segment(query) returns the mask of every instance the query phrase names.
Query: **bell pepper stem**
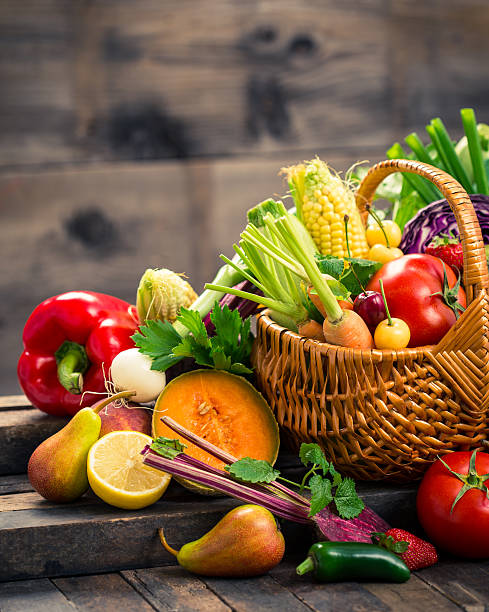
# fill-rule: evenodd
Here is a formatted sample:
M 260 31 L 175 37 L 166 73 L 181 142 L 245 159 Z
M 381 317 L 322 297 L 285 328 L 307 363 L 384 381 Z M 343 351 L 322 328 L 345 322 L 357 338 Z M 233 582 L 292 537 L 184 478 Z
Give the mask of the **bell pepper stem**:
M 83 346 L 77 343 L 69 341 L 65 341 L 58 349 L 55 354 L 57 365 L 58 380 L 63 387 L 72 394 L 81 394 L 83 387 L 83 375 L 89 366 L 88 358 L 85 350 Z
M 296 567 L 296 573 L 299 575 L 303 575 L 306 573 L 313 571 L 315 569 L 315 565 L 313 560 L 312 557 L 308 556 L 305 560 Z

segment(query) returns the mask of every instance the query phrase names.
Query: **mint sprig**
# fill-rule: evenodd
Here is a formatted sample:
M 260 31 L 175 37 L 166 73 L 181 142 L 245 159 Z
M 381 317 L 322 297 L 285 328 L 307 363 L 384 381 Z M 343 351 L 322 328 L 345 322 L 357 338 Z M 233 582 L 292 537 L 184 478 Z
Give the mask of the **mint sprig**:
M 307 444 L 303 443 L 300 448 L 299 456 L 303 464 L 309 468 L 301 483 L 296 483 L 280 476 L 280 472 L 269 463 L 265 461 L 246 457 L 235 462 L 225 468 L 232 476 L 241 481 L 253 483 L 270 483 L 279 480 L 295 486 L 301 490 L 307 489 L 311 492 L 309 517 L 312 517 L 333 502 L 340 517 L 346 519 L 356 518 L 364 508 L 364 504 L 356 492 L 355 483 L 351 478 L 343 477 L 326 458 L 320 446 L 314 443 Z

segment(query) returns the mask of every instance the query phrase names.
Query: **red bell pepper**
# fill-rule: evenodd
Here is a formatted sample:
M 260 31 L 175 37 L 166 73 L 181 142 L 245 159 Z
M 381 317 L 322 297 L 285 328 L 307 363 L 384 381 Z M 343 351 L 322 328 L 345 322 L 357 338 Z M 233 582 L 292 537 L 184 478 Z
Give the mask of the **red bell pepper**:
M 20 384 L 25 394 L 32 404 L 47 413 L 58 416 L 72 415 L 85 406 L 93 404 L 97 398 L 91 392 L 99 393 L 106 391 L 104 373 L 107 377 L 113 359 L 119 352 L 135 346 L 131 338 L 139 324 L 136 307 L 115 297 L 99 293 L 86 291 L 74 291 L 49 298 L 36 307 L 27 321 L 23 333 L 24 351 L 19 360 L 17 372 Z

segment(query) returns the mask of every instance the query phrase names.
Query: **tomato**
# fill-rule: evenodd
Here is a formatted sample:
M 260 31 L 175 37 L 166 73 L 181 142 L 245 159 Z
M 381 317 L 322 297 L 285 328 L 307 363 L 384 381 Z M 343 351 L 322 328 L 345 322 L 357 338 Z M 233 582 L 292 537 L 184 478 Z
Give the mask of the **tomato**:
M 470 558 L 478 558 L 489 557 L 489 503 L 483 477 L 489 473 L 489 454 L 482 452 L 461 451 L 447 454 L 433 463 L 424 476 L 417 493 L 417 508 L 418 518 L 429 539 L 437 546 L 457 555 Z M 453 504 L 464 485 L 465 480 L 469 481 L 469 489 L 457 500 L 451 512 Z M 457 472 L 460 476 L 454 475 L 443 465 L 442 459 L 453 472 Z M 470 481 L 475 483 L 470 487 Z
M 406 322 L 410 329 L 411 335 L 409 346 L 414 347 L 437 344 L 455 322 L 456 318 L 453 310 L 446 303 L 441 295 L 432 295 L 444 291 L 444 265 L 450 290 L 457 285 L 457 278 L 450 266 L 444 264 L 439 258 L 424 254 L 409 254 L 385 263 L 382 267 L 372 278 L 365 289 L 375 291 L 380 291 L 379 279 L 383 280 L 384 287 L 388 305 L 391 316 L 401 319 Z M 459 287 L 452 299 L 456 297 L 463 308 L 467 307 L 464 289 Z

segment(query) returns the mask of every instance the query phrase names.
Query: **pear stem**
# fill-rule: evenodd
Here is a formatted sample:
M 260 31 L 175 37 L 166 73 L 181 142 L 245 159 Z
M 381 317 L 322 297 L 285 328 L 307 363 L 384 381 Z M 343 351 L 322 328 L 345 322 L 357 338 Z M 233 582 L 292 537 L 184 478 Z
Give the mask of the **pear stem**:
M 163 528 L 159 528 L 158 531 L 159 537 L 161 542 L 163 546 L 168 552 L 176 557 L 177 557 L 178 553 L 178 551 L 171 547 L 167 542 L 164 535 L 164 531 Z
M 135 390 L 125 390 L 127 391 L 122 391 L 114 395 L 110 395 L 98 405 L 91 409 L 97 414 L 104 408 L 114 401 L 125 398 L 129 398 L 137 394 Z

